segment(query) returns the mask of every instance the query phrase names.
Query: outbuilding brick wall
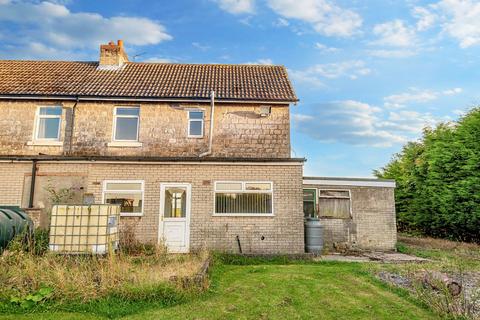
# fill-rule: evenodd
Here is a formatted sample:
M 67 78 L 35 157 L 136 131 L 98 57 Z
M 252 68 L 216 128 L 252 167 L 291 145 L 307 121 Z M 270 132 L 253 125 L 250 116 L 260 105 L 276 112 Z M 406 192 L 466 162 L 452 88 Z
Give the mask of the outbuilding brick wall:
M 306 189 L 339 189 L 350 190 L 351 194 L 352 219 L 344 219 L 321 218 L 321 223 L 324 227 L 324 241 L 327 247 L 331 248 L 336 244 L 356 247 L 364 249 L 383 250 L 394 250 L 397 240 L 396 217 L 395 209 L 394 188 L 390 187 L 371 187 L 327 185 L 310 184 L 307 183 L 302 186 Z
M 247 164 L 219 163 L 205 164 L 183 163 L 77 163 L 70 162 L 56 163 L 38 162 L 38 172 L 40 176 L 62 177 L 70 175 L 75 177 L 80 176 L 87 177 L 83 192 L 93 194 L 97 203 L 102 202 L 102 181 L 111 179 L 126 180 L 144 180 L 145 185 L 144 202 L 144 215 L 140 217 L 121 217 L 121 225 L 132 225 L 138 238 L 144 242 L 155 243 L 158 239 L 160 184 L 175 182 L 192 184 L 191 220 L 190 225 L 190 245 L 193 250 L 203 248 L 232 252 L 238 252 L 236 236 L 240 237 L 242 248 L 245 253 L 304 253 L 304 237 L 302 195 L 302 163 L 273 164 L 265 163 Z M 219 180 L 240 181 L 273 181 L 273 195 L 274 217 L 212 217 L 214 206 L 214 182 Z M 23 181 L 31 175 L 31 162 L 0 162 L 0 204 L 22 204 Z M 45 186 L 36 184 L 37 189 Z M 37 204 L 39 199 L 34 199 Z

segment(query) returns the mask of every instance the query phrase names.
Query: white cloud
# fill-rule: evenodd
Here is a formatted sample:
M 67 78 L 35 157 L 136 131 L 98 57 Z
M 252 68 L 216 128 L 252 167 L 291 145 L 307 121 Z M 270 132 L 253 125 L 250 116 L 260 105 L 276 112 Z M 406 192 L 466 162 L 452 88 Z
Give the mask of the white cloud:
M 466 115 L 468 111 L 460 109 L 455 109 L 451 112 L 454 114 L 461 117 L 462 116 Z
M 444 95 L 449 95 L 447 96 L 459 94 L 463 92 L 463 90 L 464 89 L 456 87 L 458 88 L 454 88 L 445 90 L 442 92 Z
M 264 59 L 259 59 L 255 61 L 249 62 L 244 63 L 244 64 L 251 65 L 273 65 L 273 61 L 271 59 L 267 58 L 262 58 Z
M 404 135 L 404 139 L 409 135 L 419 135 L 426 126 L 431 126 L 435 125 L 439 120 L 435 118 L 429 113 L 421 113 L 416 111 L 406 110 L 401 110 L 399 111 L 394 111 L 390 112 L 385 120 L 378 123 L 378 127 L 384 130 L 386 130 L 394 134 L 399 134 Z
M 105 43 L 110 40 L 123 39 L 127 45 L 153 45 L 173 38 L 166 31 L 163 25 L 153 20 L 140 17 L 116 16 L 108 18 L 97 13 L 79 12 L 71 12 L 65 5 L 49 2 L 11 2 L 3 0 L 0 4 L 0 21 L 11 22 L 17 24 L 16 33 L 9 38 L 11 44 L 21 50 L 29 50 L 25 54 L 35 56 L 35 52 L 41 52 L 46 53 L 45 48 L 50 49 L 52 54 L 61 51 L 74 53 L 75 49 L 97 48 L 100 43 Z M 41 50 L 40 46 L 46 47 Z
M 319 33 L 328 36 L 333 36 L 348 37 L 357 33 L 362 24 L 362 18 L 353 10 L 341 8 L 332 1 L 326 0 L 268 0 L 267 2 L 271 9 L 284 18 L 289 19 L 297 19 L 311 24 L 314 30 Z
M 436 22 L 438 18 L 436 14 L 433 13 L 429 10 L 425 8 L 421 7 L 414 7 L 412 10 L 412 15 L 418 20 L 416 26 L 417 30 L 422 31 L 426 30 L 432 27 Z
M 325 79 L 333 79 L 346 77 L 354 80 L 361 76 L 365 76 L 371 73 L 371 69 L 367 67 L 364 61 L 358 60 L 351 60 L 337 63 L 317 64 L 303 70 L 288 70 L 292 78 L 300 82 L 305 82 L 317 86 L 322 86 Z
M 446 96 L 450 96 L 462 93 L 463 92 L 462 88 L 456 88 L 448 89 L 441 91 L 425 90 L 421 90 L 417 88 L 410 88 L 408 92 L 401 93 L 388 96 L 384 98 L 384 106 L 391 109 L 399 109 L 404 108 L 410 103 L 426 103 L 437 99 L 442 95 Z
M 417 54 L 418 53 L 416 50 L 412 49 L 376 49 L 374 50 L 367 50 L 368 54 L 375 57 L 386 58 L 405 58 L 413 56 Z
M 168 58 L 162 57 L 151 57 L 144 60 L 143 60 L 144 62 L 155 63 L 172 63 L 176 62 L 176 60 Z
M 279 27 L 286 27 L 290 25 L 289 21 L 285 19 L 280 17 L 281 18 L 278 18 L 276 22 L 273 23 L 274 26 Z
M 419 90 L 415 88 L 411 88 L 408 92 L 401 93 L 388 96 L 384 98 L 385 106 L 391 108 L 400 108 L 405 107 L 405 104 L 413 102 L 416 103 L 423 103 L 438 99 L 437 98 L 437 93 L 429 90 Z
M 340 51 L 340 49 L 339 48 L 331 47 L 328 46 L 318 42 L 316 43 L 315 44 L 315 48 L 325 53 L 332 53 Z
M 418 18 L 417 27 L 420 30 L 425 30 L 434 26 L 440 27 L 442 31 L 455 39 L 459 42 L 461 48 L 466 48 L 480 44 L 480 2 L 469 0 L 443 0 L 424 7 L 415 7 L 413 13 L 414 17 Z
M 410 110 L 388 111 L 366 103 L 352 100 L 343 100 L 302 107 L 308 110 L 309 114 L 293 114 L 292 117 L 294 130 L 306 134 L 316 140 L 329 143 L 344 143 L 358 146 L 391 147 L 419 137 L 426 126 L 433 126 L 446 118 L 436 118 L 430 113 L 424 113 Z
M 337 142 L 360 146 L 390 147 L 394 144 L 404 143 L 407 139 L 404 135 L 390 132 L 389 130 L 382 128 L 381 109 L 377 107 L 361 102 L 350 100 L 345 100 L 318 104 L 312 107 L 313 115 L 297 114 L 292 115 L 295 130 L 304 133 L 317 140 L 324 142 L 333 143 Z
M 404 21 L 397 19 L 386 23 L 380 24 L 375 25 L 373 29 L 373 34 L 379 38 L 372 43 L 379 45 L 394 47 L 409 47 L 415 44 L 416 40 L 416 34 L 414 29 L 406 25 Z
M 207 45 L 201 44 L 197 42 L 192 42 L 192 46 L 200 50 L 201 51 L 206 51 L 210 49 L 211 47 Z
M 216 0 L 216 1 L 222 10 L 226 11 L 233 14 L 250 14 L 254 13 L 255 9 L 255 1 L 253 0 Z

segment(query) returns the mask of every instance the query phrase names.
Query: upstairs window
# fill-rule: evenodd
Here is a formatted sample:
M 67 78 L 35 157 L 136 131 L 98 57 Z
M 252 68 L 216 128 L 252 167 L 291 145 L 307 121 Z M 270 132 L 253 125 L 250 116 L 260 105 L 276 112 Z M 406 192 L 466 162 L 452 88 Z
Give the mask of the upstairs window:
M 140 107 L 116 107 L 114 117 L 114 141 L 138 141 L 139 117 Z
M 346 219 L 351 219 L 351 201 L 350 190 L 327 190 L 319 190 L 319 217 L 329 218 Z
M 39 107 L 37 111 L 36 131 L 35 136 L 35 140 L 49 140 L 56 141 L 60 140 L 60 134 L 62 111 L 62 107 L 58 106 L 53 106 L 51 107 Z
M 204 133 L 203 134 L 204 122 L 204 112 L 202 111 L 189 111 L 188 130 L 188 137 L 203 137 Z
M 215 182 L 215 214 L 222 215 L 273 215 L 273 188 L 271 182 Z

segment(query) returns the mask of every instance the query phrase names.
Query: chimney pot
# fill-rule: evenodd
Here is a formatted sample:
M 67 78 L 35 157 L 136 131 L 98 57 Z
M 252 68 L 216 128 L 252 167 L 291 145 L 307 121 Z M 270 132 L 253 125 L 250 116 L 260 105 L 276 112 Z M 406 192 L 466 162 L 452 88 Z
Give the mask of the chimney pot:
M 121 48 L 123 48 L 123 40 L 118 40 L 117 43 L 117 45 Z

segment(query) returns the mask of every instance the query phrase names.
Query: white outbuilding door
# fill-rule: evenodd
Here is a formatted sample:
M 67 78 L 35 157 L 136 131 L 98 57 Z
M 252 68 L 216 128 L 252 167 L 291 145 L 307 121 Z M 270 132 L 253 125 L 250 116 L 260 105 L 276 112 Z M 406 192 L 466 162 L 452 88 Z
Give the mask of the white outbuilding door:
M 159 242 L 163 242 L 167 247 L 169 252 L 180 253 L 184 253 L 189 251 L 190 225 L 191 191 L 191 185 L 184 183 L 162 183 L 160 189 L 160 209 Z

